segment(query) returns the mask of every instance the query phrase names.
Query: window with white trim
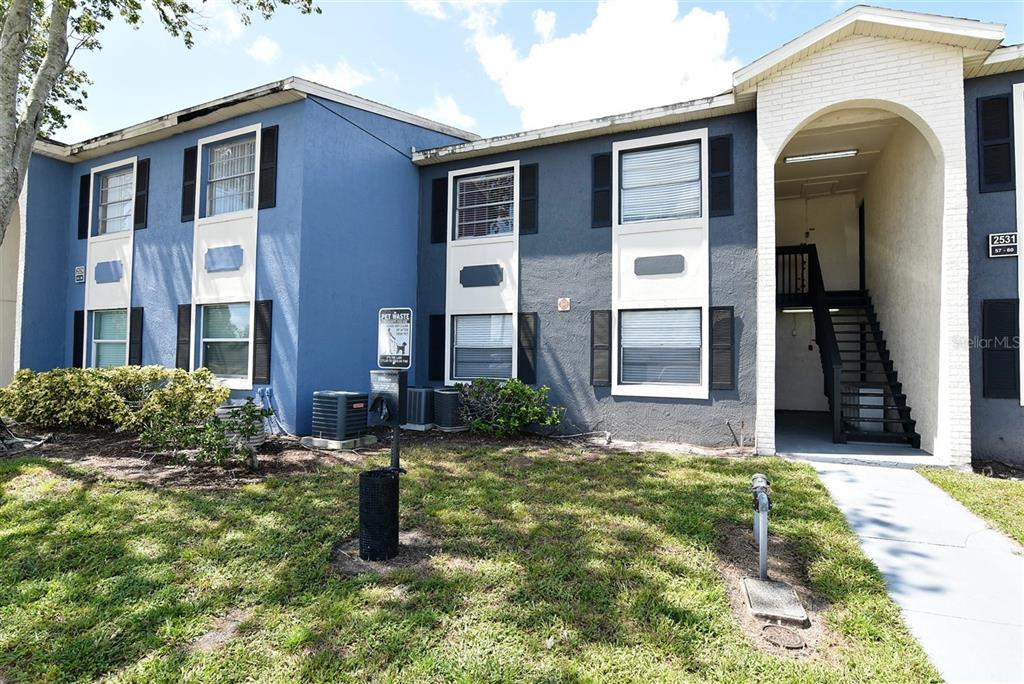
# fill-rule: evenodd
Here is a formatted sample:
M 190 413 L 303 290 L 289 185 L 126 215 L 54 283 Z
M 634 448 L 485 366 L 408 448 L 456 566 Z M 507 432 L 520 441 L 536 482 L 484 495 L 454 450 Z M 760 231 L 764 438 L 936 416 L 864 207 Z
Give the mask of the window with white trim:
M 514 231 L 514 195 L 515 173 L 513 168 L 509 168 L 480 174 L 456 178 L 455 238 L 458 239 L 510 234 Z
M 133 171 L 130 167 L 112 172 L 100 174 L 100 190 L 97 234 L 102 235 L 129 231 L 132 227 L 133 201 Z
M 620 194 L 620 220 L 622 224 L 672 219 L 700 218 L 702 209 L 701 184 L 701 142 L 688 142 L 683 144 L 670 145 L 621 152 L 620 159 L 619 190 Z
M 453 317 L 454 338 L 453 345 L 452 378 L 457 379 L 489 378 L 507 379 L 512 377 L 513 349 L 513 323 L 511 314 L 495 314 L 493 315 L 462 315 Z
M 250 312 L 250 303 L 205 304 L 201 308 L 201 364 L 221 379 L 249 379 Z
M 115 309 L 113 310 L 100 310 L 92 312 L 92 335 L 93 339 L 92 356 L 92 365 L 97 368 L 107 368 L 125 366 L 127 361 L 128 326 L 126 309 Z
M 619 372 L 621 384 L 650 384 L 699 385 L 701 381 L 701 309 L 696 308 L 681 309 L 633 310 L 620 312 L 619 344 Z
M 254 207 L 256 138 L 252 135 L 244 138 L 213 145 L 208 148 L 208 164 L 206 190 L 207 197 L 206 216 L 212 216 L 250 209 Z

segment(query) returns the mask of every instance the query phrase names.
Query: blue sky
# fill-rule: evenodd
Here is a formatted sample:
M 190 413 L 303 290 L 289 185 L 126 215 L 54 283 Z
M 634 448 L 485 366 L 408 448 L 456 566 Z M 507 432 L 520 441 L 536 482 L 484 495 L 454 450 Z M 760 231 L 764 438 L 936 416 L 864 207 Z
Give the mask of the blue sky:
M 285 6 L 270 22 L 256 18 L 244 27 L 230 3 L 212 0 L 204 5 L 208 31 L 198 34 L 192 50 L 164 33 L 150 13 L 142 28 L 134 31 L 116 20 L 104 34 L 102 51 L 77 55 L 75 60 L 93 79 L 85 112 L 74 115 L 70 128 L 54 137 L 74 142 L 289 75 L 301 75 L 404 110 L 421 113 L 487 136 L 715 94 L 728 88 L 730 72 L 855 4 L 847 2 L 678 2 L 671 0 L 608 0 L 604 2 L 491 2 L 420 0 L 385 2 L 319 2 L 323 14 L 303 17 Z M 1008 44 L 1024 42 L 1024 4 L 1015 2 L 893 2 L 884 6 L 1006 23 Z

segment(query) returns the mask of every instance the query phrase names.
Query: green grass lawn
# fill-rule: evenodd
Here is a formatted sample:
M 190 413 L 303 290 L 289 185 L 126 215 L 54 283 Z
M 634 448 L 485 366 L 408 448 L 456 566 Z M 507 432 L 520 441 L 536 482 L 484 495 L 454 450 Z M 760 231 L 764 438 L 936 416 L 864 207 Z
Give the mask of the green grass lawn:
M 1001 531 L 1024 544 L 1024 481 L 995 478 L 971 472 L 961 472 L 947 469 L 921 468 L 917 471 L 945 491 L 971 511 Z
M 315 474 L 218 492 L 159 489 L 103 479 L 57 463 L 30 459 L 0 461 L 0 679 L 6 682 L 109 679 L 115 681 L 669 682 L 690 681 L 927 681 L 939 678 L 906 630 L 880 579 L 809 466 L 775 459 L 733 460 L 656 455 L 620 455 L 591 460 L 569 460 L 567 453 L 537 456 L 532 465 L 513 464 L 509 450 L 416 448 L 404 452 L 402 526 L 424 528 L 442 542 L 444 555 L 432 572 L 399 571 L 385 578 L 340 579 L 328 567 L 332 545 L 357 531 L 356 467 L 340 466 Z M 715 563 L 716 522 L 747 523 L 750 514 L 749 475 L 756 470 L 767 472 L 775 488 L 774 531 L 789 537 L 806 558 L 813 584 L 833 602 L 825 616 L 842 641 L 827 658 L 812 662 L 784 659 L 753 649 L 739 629 Z M 248 612 L 238 635 L 214 652 L 198 653 L 187 647 L 220 617 L 237 608 Z

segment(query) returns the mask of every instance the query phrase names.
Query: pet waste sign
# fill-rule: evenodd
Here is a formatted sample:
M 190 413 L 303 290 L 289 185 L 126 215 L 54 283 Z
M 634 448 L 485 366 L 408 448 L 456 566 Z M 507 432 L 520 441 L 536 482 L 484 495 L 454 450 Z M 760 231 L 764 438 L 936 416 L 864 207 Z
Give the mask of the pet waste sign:
M 411 367 L 412 339 L 412 308 L 383 308 L 379 310 L 378 329 L 378 366 L 382 369 L 398 369 L 407 370 Z

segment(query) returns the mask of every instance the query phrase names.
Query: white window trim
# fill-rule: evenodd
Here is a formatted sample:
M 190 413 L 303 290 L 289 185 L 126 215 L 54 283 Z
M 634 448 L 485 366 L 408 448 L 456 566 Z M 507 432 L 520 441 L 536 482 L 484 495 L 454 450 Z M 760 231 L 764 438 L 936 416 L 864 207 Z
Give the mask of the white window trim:
M 105 172 L 123 167 L 132 166 L 132 183 L 131 198 L 135 197 L 137 190 L 137 178 L 138 156 L 133 156 L 95 167 L 90 170 L 89 195 L 89 211 L 87 225 L 86 256 L 86 276 L 83 308 L 89 315 L 90 292 L 95 274 L 88 270 L 92 266 L 91 251 L 92 245 L 101 242 L 128 240 L 129 263 L 124 265 L 123 276 L 126 280 L 126 288 L 129 295 L 125 307 L 127 311 L 127 327 L 131 331 L 131 300 L 134 253 L 134 201 L 131 202 L 130 230 L 102 235 L 93 235 L 94 215 L 98 217 L 98 209 L 95 205 L 96 176 Z M 88 358 L 90 347 L 89 336 L 83 334 L 82 347 L 82 359 Z M 127 348 L 126 350 L 126 366 L 127 364 Z
M 611 395 L 616 396 L 692 399 L 709 399 L 710 393 L 709 305 L 710 301 L 708 132 L 705 128 L 614 142 L 612 146 L 612 235 L 613 239 L 612 314 Z M 621 384 L 619 326 L 621 310 L 693 308 L 701 310 L 701 383 L 692 385 L 648 384 Z M 699 141 L 701 146 L 701 216 L 697 218 L 665 219 L 622 224 L 620 210 L 620 160 L 622 152 L 688 142 Z M 619 236 L 643 233 L 685 231 L 702 230 L 704 234 L 704 253 L 700 257 L 705 265 L 707 280 L 696 292 L 668 293 L 656 299 L 626 300 L 620 296 L 619 274 L 620 270 L 618 240 Z
M 225 221 L 234 221 L 244 217 L 257 217 L 259 209 L 259 191 L 261 156 L 261 139 L 262 123 L 252 125 L 199 139 L 197 145 L 195 204 L 195 223 L 197 227 Z M 253 208 L 211 216 L 199 216 L 206 213 L 207 208 L 205 202 L 207 184 L 203 179 L 203 170 L 204 148 L 209 147 L 233 138 L 246 136 L 251 134 L 255 136 L 255 156 L 254 187 Z
M 242 378 L 215 376 L 225 387 L 235 390 L 252 390 L 253 363 L 254 315 L 255 301 L 235 300 L 194 302 L 192 306 L 192 318 L 191 335 L 193 340 L 190 357 L 190 367 L 195 371 L 195 357 L 199 357 L 199 367 L 204 367 L 205 359 L 203 348 L 203 342 L 240 342 L 244 338 L 206 338 L 196 334 L 196 321 L 202 322 L 201 316 L 197 316 L 197 311 L 206 305 L 229 304 L 247 304 L 249 308 L 249 334 L 247 339 L 248 347 L 248 367 L 246 376 Z
M 510 244 L 512 249 L 511 261 L 518 270 L 519 258 L 520 215 L 520 161 L 516 159 L 508 161 L 452 170 L 448 174 L 448 210 L 446 220 L 446 271 L 454 262 L 452 255 L 453 250 L 466 249 L 482 245 Z M 462 177 L 511 168 L 514 174 L 513 211 L 513 230 L 511 234 L 454 239 L 454 209 L 456 180 Z M 518 377 L 518 324 L 519 280 L 516 276 L 513 297 L 515 305 L 511 311 L 496 311 L 491 307 L 473 307 L 453 306 L 450 299 L 451 293 L 446 291 L 445 334 L 445 386 L 452 386 L 466 383 L 452 378 L 453 364 L 453 317 L 460 315 L 483 314 L 511 314 L 513 339 L 512 360 L 512 378 Z
M 131 312 L 129 307 L 126 311 L 126 337 L 122 340 L 107 340 L 97 341 L 95 333 L 95 314 L 110 311 L 119 311 L 123 309 L 99 309 L 90 311 L 88 323 L 89 335 L 91 339 L 91 349 L 90 367 L 94 368 L 98 368 L 97 362 L 98 356 L 98 346 L 104 344 L 125 344 L 125 356 L 123 366 L 127 366 L 129 357 L 131 331 L 130 324 L 130 320 Z
M 1018 320 L 1024 324 L 1024 255 L 1021 251 L 1024 240 L 1024 82 L 1014 84 L 1012 93 L 1014 117 L 1013 126 L 1014 144 L 1016 225 L 1018 250 L 1017 262 L 1019 313 Z M 1019 369 L 1020 405 L 1024 407 L 1024 345 L 1018 345 Z

